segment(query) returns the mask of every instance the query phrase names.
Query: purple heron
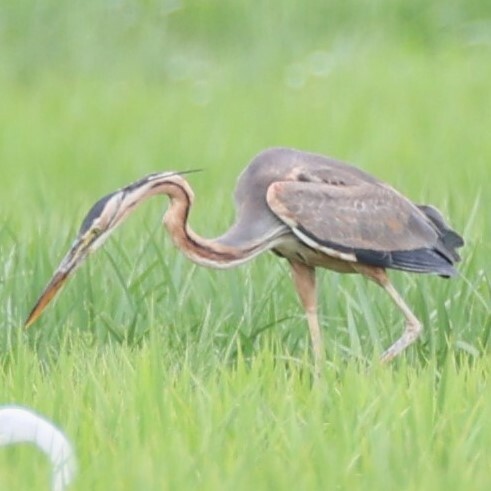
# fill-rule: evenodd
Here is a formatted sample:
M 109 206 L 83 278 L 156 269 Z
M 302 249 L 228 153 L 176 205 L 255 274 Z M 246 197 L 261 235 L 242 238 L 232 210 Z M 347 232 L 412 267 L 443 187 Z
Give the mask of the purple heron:
M 24 324 L 28 327 L 37 319 L 56 293 L 88 255 L 102 245 L 112 231 L 141 203 L 152 196 L 163 194 L 169 196 L 170 204 L 163 221 L 175 245 L 192 261 L 200 265 L 216 268 L 230 268 L 244 263 L 265 251 L 271 251 L 289 261 L 296 290 L 305 311 L 310 333 L 316 369 L 320 368 L 324 355 L 322 337 L 317 314 L 315 267 L 321 267 L 344 273 L 359 273 L 378 284 L 387 292 L 404 316 L 406 325 L 402 336 L 382 354 L 382 361 L 390 361 L 416 340 L 423 326 L 393 286 L 386 273 L 386 268 L 418 273 L 431 273 L 446 277 L 455 276 L 454 264 L 461 259 L 455 250 L 464 245 L 463 238 L 449 227 L 440 212 L 433 207 L 416 205 L 390 186 L 356 167 L 319 155 L 291 149 L 275 148 L 266 150 L 256 156 L 239 177 L 235 193 L 236 221 L 226 233 L 214 239 L 201 238 L 188 225 L 188 217 L 194 196 L 190 186 L 178 171 L 151 174 L 100 199 L 92 208 L 84 219 L 75 242 L 58 267 Z

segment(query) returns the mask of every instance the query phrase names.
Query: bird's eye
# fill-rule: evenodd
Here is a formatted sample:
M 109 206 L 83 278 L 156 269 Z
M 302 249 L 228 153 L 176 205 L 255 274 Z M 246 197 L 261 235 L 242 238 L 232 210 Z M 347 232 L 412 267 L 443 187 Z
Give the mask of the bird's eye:
M 99 227 L 95 226 L 96 227 L 91 228 L 89 232 L 88 232 L 86 236 L 87 237 L 86 241 L 91 242 L 95 240 L 100 234 L 101 233 L 101 229 Z

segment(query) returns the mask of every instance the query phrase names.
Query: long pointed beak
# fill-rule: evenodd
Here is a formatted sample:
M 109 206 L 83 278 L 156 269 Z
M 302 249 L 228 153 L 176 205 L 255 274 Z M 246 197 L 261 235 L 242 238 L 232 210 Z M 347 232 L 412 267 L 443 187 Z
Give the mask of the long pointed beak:
M 51 302 L 58 292 L 77 268 L 83 261 L 87 254 L 87 247 L 78 241 L 71 249 L 62 261 L 45 288 L 31 311 L 24 324 L 25 329 L 26 328 L 30 327 L 40 316 L 50 302 Z
M 56 271 L 49 283 L 44 290 L 30 313 L 24 325 L 25 328 L 30 327 L 38 318 L 65 283 L 70 273 L 61 271 Z

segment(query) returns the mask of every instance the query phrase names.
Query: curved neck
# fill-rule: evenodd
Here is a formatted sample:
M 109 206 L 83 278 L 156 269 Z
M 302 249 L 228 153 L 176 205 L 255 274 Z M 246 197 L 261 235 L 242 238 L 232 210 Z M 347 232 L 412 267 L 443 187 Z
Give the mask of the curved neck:
M 193 201 L 194 195 L 189 185 L 182 177 L 179 181 L 165 182 L 154 188 L 156 193 L 164 193 L 170 198 L 170 206 L 163 218 L 164 224 L 169 232 L 174 243 L 191 261 L 201 265 L 223 269 L 239 265 L 249 260 L 264 251 L 272 248 L 273 244 L 266 242 L 258 244 L 248 244 L 242 248 L 235 247 L 223 244 L 218 240 L 204 238 L 195 233 L 187 224 L 189 212 Z

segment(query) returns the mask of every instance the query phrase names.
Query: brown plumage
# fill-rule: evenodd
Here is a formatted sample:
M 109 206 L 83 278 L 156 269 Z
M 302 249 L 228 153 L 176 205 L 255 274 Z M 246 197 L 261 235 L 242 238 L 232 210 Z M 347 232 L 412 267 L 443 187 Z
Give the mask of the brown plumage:
M 26 326 L 33 323 L 66 279 L 91 251 L 100 246 L 114 228 L 141 202 L 152 195 L 165 194 L 170 198 L 170 206 L 164 217 L 164 222 L 174 242 L 189 259 L 206 267 L 227 268 L 241 264 L 269 249 L 290 262 L 296 288 L 306 313 L 312 339 L 316 369 L 320 369 L 323 358 L 322 339 L 317 317 L 315 282 L 315 267 L 322 267 L 345 273 L 360 273 L 382 286 L 405 315 L 406 331 L 381 357 L 385 361 L 392 359 L 416 339 L 421 331 L 420 323 L 393 287 L 384 271 L 388 268 L 420 273 L 432 273 L 447 277 L 455 275 L 454 263 L 460 259 L 456 249 L 463 245 L 463 239 L 448 226 L 440 213 L 433 207 L 416 205 L 388 185 L 356 167 L 322 156 L 290 149 L 277 148 L 263 151 L 248 165 L 239 178 L 235 194 L 236 222 L 225 234 L 215 239 L 204 239 L 192 231 L 186 224 L 194 196 L 188 182 L 178 173 L 160 173 L 147 176 L 99 200 L 85 218 L 75 244 L 60 265 L 26 321 Z

